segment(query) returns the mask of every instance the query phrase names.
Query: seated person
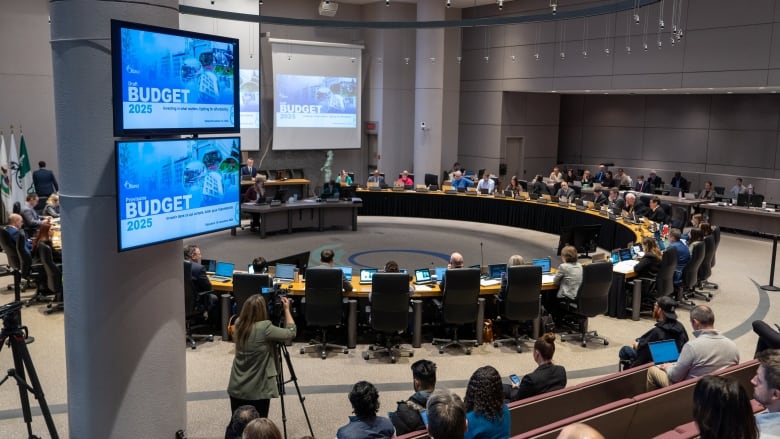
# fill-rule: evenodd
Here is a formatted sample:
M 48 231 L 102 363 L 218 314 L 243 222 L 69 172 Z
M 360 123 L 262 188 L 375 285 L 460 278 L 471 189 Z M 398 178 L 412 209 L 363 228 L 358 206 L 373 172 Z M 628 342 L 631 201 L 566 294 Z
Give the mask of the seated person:
M 689 235 L 687 242 L 689 250 L 692 254 L 694 247 L 698 243 L 703 242 L 704 235 L 700 227 L 695 229 L 691 229 Z M 686 241 L 681 239 L 684 243 Z
M 242 176 L 247 176 L 253 179 L 257 176 L 258 169 L 253 166 L 255 161 L 251 158 L 248 158 L 245 165 L 241 167 L 240 171 Z
M 565 387 L 567 382 L 566 370 L 562 366 L 553 364 L 552 360 L 555 350 L 555 341 L 556 337 L 554 333 L 545 333 L 534 342 L 533 358 L 538 366 L 534 371 L 524 376 L 519 385 L 515 384 L 503 384 L 503 392 L 505 400 L 511 402 L 552 391 L 561 389 Z
M 652 356 L 649 349 L 649 343 L 652 342 L 671 339 L 675 341 L 679 352 L 688 341 L 688 337 L 686 329 L 677 319 L 677 315 L 675 311 L 677 304 L 675 300 L 667 296 L 663 296 L 658 298 L 654 305 L 652 317 L 656 320 L 655 326 L 640 337 L 636 339 L 632 346 L 623 346 L 619 352 L 619 357 L 622 364 L 625 364 L 626 368 L 631 368 L 652 362 Z
M 411 186 L 415 185 L 413 180 L 409 175 L 408 171 L 404 170 L 401 175 L 397 181 L 397 183 L 400 183 L 404 186 Z
M 319 267 L 328 268 L 333 268 L 335 264 L 334 260 L 335 254 L 334 250 L 330 249 L 324 249 L 321 253 L 321 258 Z M 344 292 L 350 292 L 354 289 L 351 283 L 346 277 L 346 276 L 343 276 L 342 283 L 342 287 Z
M 323 190 L 320 197 L 324 199 L 329 198 L 340 198 L 339 185 L 333 179 L 329 182 L 325 183 Z
M 512 176 L 509 183 L 505 188 L 505 191 L 512 191 L 513 194 L 517 194 L 524 191 L 523 190 L 523 189 L 519 182 L 517 176 Z
M 701 213 L 697 213 L 693 215 L 692 214 L 691 221 L 692 227 L 687 230 L 689 231 L 687 231 L 681 235 L 681 239 L 686 242 L 689 240 L 690 230 L 694 229 L 695 228 L 699 228 L 699 225 L 703 222 L 703 218 Z
M 681 189 L 681 191 L 685 191 L 686 190 L 688 185 L 688 181 L 682 176 L 680 171 L 676 171 L 670 183 L 672 187 Z
M 367 183 L 377 183 L 378 186 L 381 187 L 385 186 L 386 184 L 384 177 L 380 173 L 379 169 L 375 169 L 372 174 L 368 179 Z
M 49 217 L 43 217 L 39 216 L 35 208 L 39 200 L 38 195 L 34 193 L 29 193 L 26 198 L 26 202 L 22 204 L 20 213 L 23 220 L 23 228 L 27 236 L 34 236 L 39 226 L 44 222 L 49 222 Z
M 395 437 L 395 428 L 389 419 L 377 415 L 380 406 L 379 401 L 379 393 L 375 386 L 369 382 L 365 381 L 359 381 L 353 385 L 348 397 L 355 415 L 349 417 L 349 423 L 339 428 L 336 434 L 336 439 L 377 438 L 390 438 Z
M 598 188 L 594 188 L 593 193 L 593 199 L 594 205 L 602 205 L 606 203 L 608 199 L 609 198 L 605 195 L 604 195 L 603 191 L 599 186 Z
M 245 192 L 242 198 L 242 202 L 247 203 L 265 203 L 265 190 L 264 185 L 266 176 L 262 175 L 256 175 L 254 182 Z M 258 230 L 260 226 L 260 214 L 255 212 L 250 212 L 251 217 L 250 230 L 254 232 Z
M 591 175 L 591 174 L 590 170 L 585 170 L 583 173 L 581 180 L 580 180 L 582 187 L 589 187 L 593 185 L 594 181 Z
M 61 209 L 58 194 L 54 193 L 49 196 L 46 202 L 46 204 L 43 210 L 43 215 L 48 216 L 52 218 L 59 218 Z
M 570 184 L 574 183 L 577 179 L 574 169 L 570 168 L 569 167 L 563 177 L 563 181 L 564 181 Z
M 611 187 L 606 203 L 610 211 L 613 211 L 617 209 L 624 210 L 625 208 L 625 200 L 619 196 L 620 193 L 618 188 L 614 187 Z
M 32 242 L 31 254 L 33 258 L 39 260 L 41 259 L 38 253 L 38 244 L 43 243 L 49 246 L 52 251 L 52 256 L 55 263 L 62 263 L 62 255 L 60 250 L 54 248 L 52 243 L 53 231 L 50 223 L 43 223 L 39 228 L 37 233 Z
M 467 427 L 466 412 L 462 399 L 456 394 L 452 393 L 445 389 L 438 389 L 432 393 L 426 406 L 426 411 L 428 419 L 427 431 L 429 436 L 433 438 L 464 439 Z
M 543 296 L 545 300 L 544 307 L 557 323 L 559 322 L 564 313 L 559 304 L 560 300 L 571 301 L 576 300 L 579 288 L 582 281 L 582 266 L 578 261 L 577 249 L 569 244 L 561 249 L 561 256 L 562 262 L 559 266 L 553 280 L 555 285 L 559 287 L 557 293 L 553 294 L 548 293 Z
M 397 435 L 402 435 L 413 431 L 424 430 L 426 426 L 422 418 L 421 413 L 426 410 L 428 400 L 436 385 L 436 365 L 432 362 L 424 359 L 414 362 L 411 367 L 413 379 L 413 389 L 416 392 L 405 401 L 398 401 L 396 412 L 390 412 L 389 417 L 394 427 Z
M 685 267 L 690 260 L 690 252 L 688 247 L 681 240 L 681 233 L 679 229 L 674 228 L 670 230 L 669 239 L 669 247 L 674 247 L 676 250 L 678 255 L 678 259 L 675 270 L 674 281 L 675 286 L 678 286 L 682 284 L 682 273 Z
M 25 233 L 22 228 L 23 222 L 22 216 L 18 214 L 13 213 L 9 215 L 8 223 L 6 229 L 11 237 L 12 241 L 15 243 L 19 235 L 23 236 L 26 241 L 25 247 L 28 253 L 32 256 L 32 242 L 27 238 Z
M 638 218 L 645 215 L 647 211 L 647 207 L 639 200 L 635 197 L 637 196 L 633 193 L 629 192 L 625 194 L 625 205 L 623 209 L 630 217 L 634 217 Z
M 503 395 L 501 378 L 497 370 L 491 366 L 482 366 L 474 372 L 468 382 L 464 402 L 464 407 L 466 411 L 467 427 L 465 439 L 490 438 L 510 438 L 510 414 L 507 404 L 503 402 Z
M 576 196 L 576 192 L 572 189 L 571 189 L 566 181 L 563 181 L 559 190 L 556 195 L 560 200 L 567 199 L 565 200 L 572 201 Z
M 450 257 L 450 261 L 447 267 L 448 270 L 453 269 L 458 269 L 464 267 L 464 263 L 463 256 L 457 252 L 453 252 Z M 443 276 L 443 279 L 438 280 L 441 292 L 444 292 L 446 285 L 446 276 Z
M 509 257 L 507 264 L 507 271 L 502 272 L 501 281 L 501 285 L 498 296 L 499 300 L 503 300 L 506 287 L 507 283 L 507 272 L 510 267 L 525 265 L 525 259 L 520 255 L 515 254 Z
M 630 176 L 624 172 L 624 168 L 619 168 L 615 176 L 615 180 L 621 188 L 627 188 L 625 189 L 631 188 L 632 184 L 632 180 Z
M 486 170 L 485 170 L 482 177 L 477 185 L 477 190 L 481 192 L 484 188 L 490 195 L 494 191 L 495 187 L 495 183 L 491 177 L 490 179 L 490 173 Z
M 532 187 L 530 192 L 537 195 L 549 195 L 549 190 L 548 185 L 544 183 L 542 175 L 536 175 L 533 181 Z
M 755 357 L 758 357 L 758 353 L 759 353 L 767 349 L 780 349 L 780 327 L 776 323 L 775 328 L 760 320 L 754 320 L 752 324 L 753 331 L 759 336 L 756 347 L 756 353 Z
M 549 176 L 550 183 L 559 183 L 564 180 L 563 179 L 563 175 L 558 166 L 555 166 Z
M 252 262 L 253 274 L 262 274 L 266 273 L 268 268 L 268 264 L 265 258 L 261 256 L 255 258 Z
M 594 182 L 596 182 L 600 183 L 604 186 L 603 182 L 606 177 L 607 168 L 604 164 L 600 164 L 599 166 L 599 170 L 594 178 Z M 612 186 L 608 186 L 606 187 L 610 187 Z
M 606 171 L 604 178 L 603 178 L 601 183 L 603 187 L 607 187 L 609 188 L 617 186 L 620 183 L 614 179 L 612 171 Z
M 206 272 L 206 268 L 201 264 L 202 256 L 201 251 L 197 245 L 191 244 L 184 247 L 184 259 L 191 262 L 191 279 L 195 292 L 199 293 L 213 290 L 212 286 Z M 212 292 L 208 294 L 207 300 L 204 301 L 206 308 L 208 323 L 213 326 L 220 326 L 220 316 L 218 310 L 218 296 Z
M 648 175 L 647 182 L 652 185 L 657 189 L 660 189 L 663 185 L 664 183 L 662 179 L 658 176 L 656 171 L 655 170 L 651 170 Z
M 462 172 L 459 170 L 454 172 L 453 177 L 451 181 L 451 185 L 453 189 L 464 188 L 469 188 L 474 186 L 474 182 L 469 178 L 463 177 Z
M 664 210 L 661 206 L 661 199 L 657 196 L 653 196 L 650 200 L 649 205 L 649 209 L 645 213 L 646 217 L 652 221 L 658 223 L 667 223 L 668 219 L 666 214 Z
M 251 405 L 244 405 L 237 408 L 234 412 L 230 422 L 226 429 L 225 438 L 228 439 L 241 439 L 245 428 L 251 421 L 260 417 L 259 413 L 255 407 Z
M 642 193 L 654 193 L 655 188 L 649 181 L 645 180 L 643 175 L 639 175 L 633 188 L 636 191 Z
M 342 170 L 337 177 L 335 181 L 336 184 L 340 186 L 351 186 L 353 182 L 352 183 L 352 178 L 351 178 L 346 170 Z
M 643 255 L 634 267 L 634 271 L 637 277 L 642 278 L 655 280 L 657 276 L 661 266 L 662 253 L 658 247 L 658 244 L 653 236 L 645 236 L 642 241 L 642 246 L 644 250 L 644 254 Z
M 715 196 L 715 193 L 713 189 L 713 183 L 710 181 L 706 181 L 704 187 L 696 197 L 703 200 L 714 200 Z
M 743 179 L 739 177 L 736 178 L 736 183 L 729 191 L 730 197 L 736 199 L 739 194 L 744 194 L 748 192 L 748 188 L 743 184 Z

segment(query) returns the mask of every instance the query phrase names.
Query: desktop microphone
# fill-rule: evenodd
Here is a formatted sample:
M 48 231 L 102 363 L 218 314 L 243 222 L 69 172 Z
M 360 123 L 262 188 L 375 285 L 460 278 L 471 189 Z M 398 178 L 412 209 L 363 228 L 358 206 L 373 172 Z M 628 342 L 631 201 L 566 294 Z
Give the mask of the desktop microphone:
M 484 259 L 483 246 L 483 242 L 480 242 L 481 263 L 480 266 L 480 275 L 481 273 L 482 267 L 484 267 Z

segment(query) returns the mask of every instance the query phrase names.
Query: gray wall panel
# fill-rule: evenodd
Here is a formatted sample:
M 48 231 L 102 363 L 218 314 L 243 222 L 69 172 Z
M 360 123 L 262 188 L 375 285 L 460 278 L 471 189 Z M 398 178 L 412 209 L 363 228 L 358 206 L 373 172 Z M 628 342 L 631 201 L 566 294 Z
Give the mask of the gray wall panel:
M 685 36 L 686 46 L 684 68 L 685 72 L 762 69 L 766 69 L 769 61 L 769 49 L 771 41 L 772 24 L 759 24 L 755 25 L 692 31 L 688 31 Z
M 774 174 L 773 170 L 763 168 L 759 168 L 736 166 L 725 164 L 719 164 L 715 165 L 707 165 L 707 172 L 721 176 L 717 178 L 717 181 L 726 183 L 726 187 L 729 188 L 734 185 L 734 180 L 727 176 L 740 176 L 744 178 L 744 184 L 755 183 L 757 179 L 772 178 Z M 775 192 L 774 196 L 780 198 L 780 194 Z M 723 185 L 717 183 L 715 185 Z
M 650 127 L 704 128 L 705 130 L 709 125 L 709 118 L 711 95 L 669 95 L 665 96 L 651 95 L 646 96 L 646 111 L 645 126 Z
M 521 92 L 527 90 L 554 90 L 553 86 L 554 82 L 554 78 L 537 78 L 535 79 L 508 79 L 502 82 L 503 85 L 502 90 L 511 91 Z
M 711 88 L 752 87 L 759 87 L 767 85 L 767 70 L 742 70 L 744 71 L 694 72 L 687 72 L 683 74 L 682 87 L 687 88 L 700 88 L 698 89 Z
M 770 169 L 775 162 L 776 148 L 767 146 L 776 144 L 777 131 L 743 131 L 721 130 L 710 130 L 709 144 L 706 162 L 716 164 L 728 164 L 739 167 L 760 168 Z
M 555 55 L 555 44 L 539 44 L 541 45 L 517 46 L 511 46 L 506 48 L 505 53 L 508 59 L 504 66 L 504 78 L 526 78 L 549 77 L 553 76 L 554 72 L 555 63 L 551 61 Z M 541 58 L 537 61 L 534 56 L 538 52 Z M 511 56 L 515 56 L 515 60 L 511 61 Z
M 583 124 L 585 100 L 586 96 L 582 95 L 562 95 L 560 103 L 560 124 L 562 127 L 566 126 L 577 125 L 581 126 Z
M 470 92 L 461 94 L 460 113 L 460 124 L 500 124 L 502 113 L 502 93 L 498 92 Z
M 683 40 L 680 44 L 673 46 L 669 44 L 669 34 L 662 35 L 662 50 L 657 48 L 657 34 L 652 33 L 647 36 L 648 51 L 643 51 L 643 35 L 632 36 L 631 43 L 631 53 L 627 53 L 625 39 L 621 40 L 615 49 L 614 57 L 614 75 L 681 72 L 683 69 L 684 56 L 686 52 L 684 46 L 687 40 Z
M 608 90 L 612 88 L 611 82 L 612 80 L 612 76 L 594 76 L 590 77 L 555 77 L 553 85 L 554 85 L 553 89 L 561 91 L 570 90 Z
M 714 129 L 753 130 L 777 130 L 780 116 L 780 96 L 774 95 L 714 95 L 712 101 L 712 111 L 710 127 Z
M 676 162 L 683 164 L 692 163 L 705 163 L 706 157 L 708 133 L 706 129 L 648 128 L 644 132 L 644 147 L 640 156 L 644 160 Z
M 615 127 L 585 126 L 583 132 L 583 151 L 588 151 L 589 154 L 599 155 L 612 158 L 616 161 L 630 159 L 634 157 L 634 151 L 642 147 L 642 128 L 632 127 Z
M 776 22 L 773 25 L 772 39 L 771 44 L 770 61 L 769 68 L 773 68 L 775 69 L 780 68 L 780 23 Z M 780 8 L 777 9 L 780 11 Z
M 606 126 L 631 127 L 640 127 L 644 125 L 644 113 L 645 101 L 643 96 L 619 95 L 594 95 L 587 98 L 585 103 L 584 112 L 584 121 L 585 125 Z
M 560 109 L 560 96 L 556 94 L 539 94 L 533 93 L 526 95 L 527 108 L 525 122 L 530 125 L 552 125 L 557 127 L 559 123 Z
M 682 82 L 683 75 L 680 73 L 668 73 L 666 74 L 638 74 L 614 76 L 612 83 L 612 88 L 617 90 L 634 89 L 654 90 L 673 89 L 680 87 Z
M 687 28 L 693 30 L 707 28 L 737 26 L 771 21 L 775 8 L 773 0 L 755 0 L 745 1 L 723 0 L 690 0 L 687 5 Z

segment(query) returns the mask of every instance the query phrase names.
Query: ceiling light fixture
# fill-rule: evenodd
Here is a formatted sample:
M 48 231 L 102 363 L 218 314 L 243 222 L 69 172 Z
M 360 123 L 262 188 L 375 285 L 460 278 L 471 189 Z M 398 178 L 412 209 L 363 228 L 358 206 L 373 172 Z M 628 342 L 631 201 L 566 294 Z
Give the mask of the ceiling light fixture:
M 503 0 L 497 0 L 498 5 L 498 9 L 501 10 L 503 10 Z
M 449 8 L 451 7 L 451 0 L 447 0 L 446 3 L 446 7 Z

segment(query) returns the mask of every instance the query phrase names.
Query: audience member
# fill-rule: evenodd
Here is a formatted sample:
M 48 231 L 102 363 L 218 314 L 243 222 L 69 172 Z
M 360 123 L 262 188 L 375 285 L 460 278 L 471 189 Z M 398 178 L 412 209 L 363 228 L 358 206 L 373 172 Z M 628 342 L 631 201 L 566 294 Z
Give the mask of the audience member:
M 700 192 L 697 197 L 698 198 L 704 200 L 713 200 L 715 196 L 715 192 L 713 190 L 713 183 L 710 181 L 706 181 L 704 187 Z
M 757 439 L 759 436 L 749 397 L 738 381 L 732 377 L 715 376 L 709 375 L 704 377 L 695 384 L 693 396 L 693 418 L 699 430 L 699 438 L 704 439 Z
M 710 236 L 713 232 L 713 230 L 711 224 L 707 222 L 701 222 L 698 226 L 698 227 L 701 231 L 703 237 Z
M 60 214 L 61 208 L 59 200 L 59 195 L 53 192 L 46 200 L 46 204 L 43 210 L 43 215 L 48 216 L 52 218 L 59 218 Z
M 260 417 L 258 412 L 253 405 L 245 405 L 237 408 L 233 413 L 230 424 L 226 427 L 225 439 L 242 439 L 242 434 L 245 428 L 251 421 Z
M 544 183 L 542 175 L 536 175 L 533 182 L 532 187 L 530 192 L 539 195 L 549 195 L 549 191 L 548 186 Z
M 425 411 L 428 400 L 435 388 L 436 382 L 436 364 L 428 360 L 422 359 L 412 364 L 411 368 L 413 379 L 413 388 L 415 393 L 409 397 L 406 401 L 398 401 L 396 412 L 390 412 L 389 417 L 395 429 L 397 435 L 402 435 L 414 431 L 425 429 L 425 424 L 422 417 L 421 412 Z
M 567 382 L 566 372 L 563 366 L 553 364 L 553 357 L 555 350 L 555 341 L 556 337 L 554 333 L 545 333 L 534 342 L 533 358 L 538 366 L 534 371 L 524 376 L 519 385 L 515 384 L 503 384 L 503 394 L 505 399 L 511 402 L 548 392 L 564 388 Z
M 484 366 L 477 369 L 472 375 L 467 386 L 464 404 L 468 428 L 465 435 L 465 439 L 478 438 L 509 438 L 510 432 L 510 416 L 508 407 L 504 402 L 501 378 L 497 370 L 491 366 Z
M 563 181 L 565 181 L 570 184 L 573 184 L 577 179 L 574 169 L 570 168 L 569 167 L 563 177 Z
M 651 170 L 648 175 L 647 181 L 651 184 L 656 188 L 660 188 L 662 187 L 664 183 L 662 179 L 658 176 L 656 171 L 655 170 Z
M 608 201 L 608 196 L 604 195 L 603 191 L 601 187 L 595 187 L 593 190 L 593 201 L 595 206 L 596 204 L 598 208 L 599 207 Z
M 647 390 L 649 391 L 664 387 L 691 378 L 705 375 L 739 363 L 739 353 L 735 343 L 721 334 L 714 326 L 715 317 L 711 308 L 705 305 L 698 305 L 690 311 L 690 319 L 694 332 L 694 339 L 685 344 L 676 363 L 668 363 L 649 367 L 647 375 Z
M 474 186 L 474 182 L 470 179 L 462 176 L 462 171 L 455 171 L 451 180 L 451 184 L 452 188 L 456 189 L 461 188 L 468 188 Z
M 38 161 L 39 169 L 33 172 L 32 176 L 35 192 L 41 200 L 46 200 L 51 195 L 59 191 L 58 183 L 55 176 L 52 171 L 46 168 L 46 161 Z
M 459 396 L 444 389 L 438 389 L 433 392 L 429 398 L 426 407 L 426 412 L 428 420 L 427 429 L 429 436 L 433 439 L 463 439 L 467 430 L 466 412 L 463 402 Z
M 733 199 L 738 198 L 738 195 L 747 193 L 748 188 L 743 184 L 743 179 L 739 177 L 736 178 L 736 183 L 729 191 L 729 193 Z
M 351 177 L 346 170 L 342 170 L 337 177 L 335 181 L 335 183 L 339 186 L 351 186 L 353 182 Z
M 590 170 L 585 169 L 587 170 L 584 170 L 583 174 L 580 180 L 582 188 L 583 187 L 589 187 L 593 186 L 594 180 L 591 174 Z
M 609 188 L 617 186 L 619 183 L 619 181 L 616 181 L 613 177 L 613 173 L 610 171 L 606 171 L 606 173 L 604 177 L 603 178 L 601 183 L 603 187 L 609 187 Z
M 652 183 L 644 179 L 644 175 L 639 175 L 633 189 L 638 192 L 643 193 L 654 193 L 655 188 Z
M 676 312 L 677 302 L 669 296 L 663 296 L 658 298 L 654 304 L 652 316 L 656 321 L 655 326 L 640 337 L 636 339 L 632 346 L 623 346 L 619 352 L 619 356 L 621 364 L 625 364 L 626 368 L 636 367 L 653 361 L 649 348 L 649 343 L 664 340 L 675 340 L 679 352 L 688 341 L 688 335 L 684 326 L 678 321 Z
M 555 166 L 549 176 L 549 182 L 552 184 L 556 183 L 560 183 L 563 179 L 563 175 L 558 166 Z
M 191 244 L 184 247 L 184 259 L 191 262 L 191 273 L 192 281 L 196 291 L 197 292 L 212 291 L 212 286 L 206 272 L 206 268 L 202 265 L 201 266 L 202 254 L 200 249 L 197 245 Z
M 683 270 L 690 260 L 690 250 L 681 239 L 682 234 L 679 229 L 673 228 L 669 234 L 669 247 L 673 247 L 677 252 L 677 262 L 674 277 L 674 283 L 676 286 L 681 284 L 683 280 L 682 275 Z
M 692 254 L 695 245 L 701 244 L 704 236 L 700 228 L 695 228 L 690 230 L 688 241 L 688 248 L 690 253 Z
M 607 169 L 605 165 L 604 164 L 600 164 L 599 166 L 599 170 L 595 177 L 594 176 L 594 181 L 602 184 L 602 186 L 610 187 L 612 186 L 607 186 L 603 183 L 607 175 L 606 176 Z
M 619 195 L 619 188 L 613 187 L 609 190 L 609 194 L 607 200 L 607 205 L 609 210 L 614 212 L 616 209 L 621 211 L 625 209 L 625 201 Z
M 282 439 L 282 434 L 273 421 L 269 419 L 260 417 L 262 418 L 257 418 L 249 422 L 246 426 L 241 437 L 243 439 Z
M 559 304 L 559 300 L 575 301 L 582 279 L 582 265 L 579 263 L 577 251 L 575 247 L 568 245 L 562 248 L 561 253 L 562 262 L 558 267 L 553 280 L 558 289 L 557 294 L 544 294 L 545 302 L 544 307 L 553 317 L 557 324 L 564 313 Z
M 655 279 L 658 274 L 661 265 L 662 253 L 658 247 L 656 240 L 653 236 L 645 236 L 642 240 L 642 246 L 644 251 L 643 255 L 634 267 L 634 271 L 637 277 L 647 279 Z
M 512 191 L 515 195 L 521 192 L 523 192 L 523 189 L 519 182 L 518 177 L 513 175 L 510 180 L 509 184 L 506 186 L 505 190 L 507 190 Z
M 23 227 L 28 237 L 29 236 L 34 236 L 39 226 L 44 222 L 49 222 L 49 217 L 40 217 L 35 209 L 39 199 L 37 194 L 31 193 L 26 196 L 26 202 L 21 207 L 21 213 L 23 220 Z
M 279 396 L 274 348 L 275 343 L 292 340 L 296 334 L 296 326 L 290 311 L 290 302 L 285 296 L 280 297 L 284 312 L 284 328 L 277 327 L 268 319 L 266 303 L 261 294 L 256 294 L 249 297 L 243 305 L 236 323 L 234 338 L 235 342 L 235 355 L 231 371 L 228 388 L 232 413 L 240 406 L 249 405 L 255 407 L 261 417 L 267 418 L 271 399 Z
M 257 256 L 259 257 L 254 258 L 252 262 L 252 268 L 254 274 L 261 274 L 266 273 L 268 268 L 268 264 L 265 258 L 261 256 Z
M 22 228 L 23 222 L 22 216 L 18 214 L 12 213 L 9 217 L 7 226 L 5 227 L 11 238 L 14 243 L 16 242 L 20 234 L 26 240 L 25 247 L 30 255 L 32 255 L 32 242 L 26 236 Z
M 379 393 L 372 383 L 365 381 L 359 381 L 353 385 L 348 397 L 356 416 L 349 416 L 349 423 L 339 428 L 336 435 L 336 439 L 391 438 L 395 436 L 395 430 L 392 422 L 388 419 L 377 415 L 380 406 L 379 399 Z
M 559 190 L 556 195 L 560 199 L 565 199 L 569 201 L 573 200 L 576 196 L 576 192 L 572 189 L 566 181 L 563 181 Z
M 653 196 L 649 202 L 649 210 L 645 214 L 649 220 L 658 223 L 666 223 L 668 219 L 666 213 L 662 207 L 660 198 L 657 196 Z
M 250 156 L 247 160 L 245 165 L 241 167 L 241 176 L 248 176 L 253 179 L 257 176 L 258 171 L 254 166 L 254 160 Z
M 673 188 L 678 188 L 683 192 L 687 190 L 688 185 L 688 181 L 682 176 L 680 171 L 676 171 L 670 183 Z
M 375 183 L 380 187 L 385 186 L 386 184 L 384 177 L 380 173 L 379 169 L 375 169 L 372 174 L 368 179 L 367 183 Z
M 630 176 L 624 172 L 624 168 L 619 168 L 615 177 L 615 182 L 622 188 L 631 188 L 632 184 L 632 180 Z
M 604 436 L 599 433 L 596 429 L 584 423 L 574 423 L 563 428 L 557 437 L 557 439 L 604 439 Z
M 397 181 L 397 183 L 399 183 L 403 185 L 404 186 L 411 186 L 415 185 L 413 179 L 409 176 L 409 172 L 405 169 L 401 174 L 401 175 Z
M 335 251 L 331 249 L 324 249 L 321 253 L 320 263 L 320 267 L 327 268 L 333 268 L 335 263 Z M 350 281 L 343 274 L 342 286 L 344 292 L 352 292 L 353 287 Z
M 690 232 L 692 229 L 699 228 L 699 226 L 702 222 L 702 215 L 701 213 L 697 213 L 691 216 L 691 223 L 692 227 L 687 230 L 689 231 L 687 231 L 681 235 L 681 239 L 686 242 L 689 240 L 690 236 Z
M 755 419 L 762 439 L 768 438 L 773 439 L 780 438 L 780 350 L 774 349 L 769 349 L 758 353 L 756 357 L 760 364 L 755 375 L 751 381 L 754 387 L 754 399 L 765 407 L 766 410 L 756 415 Z
M 482 178 L 477 185 L 477 190 L 481 192 L 482 190 L 486 190 L 488 194 L 493 193 L 495 188 L 495 184 L 494 180 L 490 177 L 490 173 L 486 170 L 485 170 Z

